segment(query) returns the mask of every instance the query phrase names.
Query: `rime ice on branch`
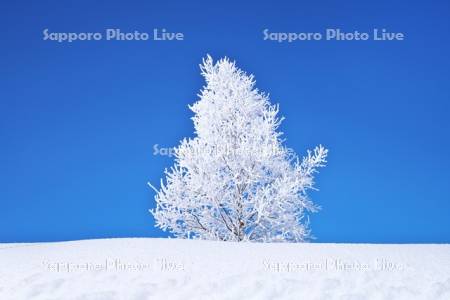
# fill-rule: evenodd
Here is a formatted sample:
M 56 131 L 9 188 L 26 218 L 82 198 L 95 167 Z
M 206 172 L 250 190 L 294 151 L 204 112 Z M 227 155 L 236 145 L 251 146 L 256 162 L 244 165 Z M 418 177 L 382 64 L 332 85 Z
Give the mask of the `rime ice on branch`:
M 284 242 L 301 242 L 306 240 L 310 233 L 305 215 L 318 209 L 307 196 L 307 191 L 314 186 L 313 176 L 326 162 L 327 150 L 320 145 L 312 151 L 308 151 L 306 157 L 299 159 L 291 149 L 285 147 L 278 128 L 282 119 L 277 117 L 279 106 L 270 104 L 268 96 L 256 89 L 254 77 L 245 73 L 236 67 L 235 63 L 225 58 L 215 63 L 209 55 L 201 66 L 201 72 L 206 81 L 206 85 L 199 95 L 200 99 L 189 108 L 195 113 L 193 119 L 196 136 L 191 139 L 184 139 L 175 150 L 175 165 L 165 172 L 166 180 L 161 180 L 161 187 L 155 196 L 156 208 L 151 211 L 156 221 L 156 226 L 172 233 L 177 237 L 227 241 Z

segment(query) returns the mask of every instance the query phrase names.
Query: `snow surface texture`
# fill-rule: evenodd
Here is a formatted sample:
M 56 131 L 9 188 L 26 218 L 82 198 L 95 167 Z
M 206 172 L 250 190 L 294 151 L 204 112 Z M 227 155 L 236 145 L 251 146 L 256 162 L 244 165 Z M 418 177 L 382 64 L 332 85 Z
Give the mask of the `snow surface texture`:
M 450 299 L 450 245 L 392 245 L 303 243 L 299 244 L 266 244 L 163 239 L 107 239 L 52 243 L 20 244 L 0 244 L 0 300 L 19 299 L 235 299 Z

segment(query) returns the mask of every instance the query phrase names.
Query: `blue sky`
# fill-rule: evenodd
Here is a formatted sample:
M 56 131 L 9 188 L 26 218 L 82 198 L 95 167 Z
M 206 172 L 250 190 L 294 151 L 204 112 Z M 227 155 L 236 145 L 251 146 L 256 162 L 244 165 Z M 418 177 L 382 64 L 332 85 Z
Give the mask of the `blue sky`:
M 174 147 L 184 136 L 192 136 L 193 127 L 187 105 L 194 102 L 203 83 L 197 66 L 208 52 L 216 59 L 226 55 L 235 60 L 241 68 L 255 75 L 258 88 L 270 93 L 272 102 L 280 104 L 281 114 L 287 117 L 282 126 L 288 146 L 300 154 L 320 143 L 330 148 L 329 165 L 316 177 L 320 191 L 310 195 L 323 209 L 311 217 L 311 226 L 317 242 L 422 243 L 450 243 L 450 119 L 450 77 L 449 4 L 445 1 L 383 1 L 364 3 L 358 0 L 340 3 L 329 1 L 286 3 L 253 2 L 245 3 L 229 1 L 225 3 L 174 1 L 151 3 L 147 1 L 80 1 L 67 3 L 44 1 L 26 3 L 9 1 L 1 3 L 0 97 L 0 242 L 29 242 L 111 237 L 163 237 L 168 235 L 155 228 L 148 210 L 154 206 L 154 193 L 146 184 L 147 180 L 158 185 L 164 169 L 173 163 L 170 157 L 153 155 L 153 146 Z M 322 32 L 327 28 L 340 28 L 344 31 L 372 32 L 375 27 L 405 33 L 405 41 L 310 41 L 283 43 L 262 40 L 265 28 L 273 32 Z M 51 32 L 103 32 L 108 28 L 118 28 L 125 32 L 133 31 L 150 32 L 157 28 L 184 34 L 184 41 L 90 41 L 66 43 L 42 40 L 45 27 Z

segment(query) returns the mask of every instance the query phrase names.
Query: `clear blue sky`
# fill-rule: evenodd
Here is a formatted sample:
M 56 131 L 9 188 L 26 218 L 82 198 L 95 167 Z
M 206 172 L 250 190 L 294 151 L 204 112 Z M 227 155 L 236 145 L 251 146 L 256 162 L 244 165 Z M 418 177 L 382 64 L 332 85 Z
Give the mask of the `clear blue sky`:
M 69 1 L 1 2 L 0 7 L 1 42 L 0 53 L 0 242 L 28 242 L 110 237 L 162 237 L 168 235 L 154 228 L 148 209 L 154 207 L 153 192 L 146 184 L 147 180 L 157 185 L 164 169 L 172 164 L 172 158 L 153 155 L 153 145 L 174 146 L 185 136 L 191 136 L 193 129 L 187 105 L 197 99 L 196 94 L 203 85 L 198 66 L 206 52 L 217 58 L 226 55 L 236 60 L 241 68 L 256 75 L 257 87 L 271 94 L 272 101 L 280 104 L 281 112 L 286 118 L 282 126 L 288 145 L 300 154 L 320 143 L 330 148 L 329 165 L 317 176 L 319 191 L 311 196 L 324 209 L 311 217 L 312 230 L 318 242 L 371 242 L 375 243 L 450 242 L 450 84 L 450 22 L 448 1 L 359 1 L 301 1 L 295 4 L 255 2 L 169 1 Z M 262 30 L 294 32 L 318 32 L 338 27 L 346 31 L 371 31 L 376 27 L 404 33 L 406 40 L 394 42 L 356 42 L 318 41 L 287 43 L 263 41 Z M 184 33 L 186 39 L 181 42 L 131 41 L 101 41 L 62 43 L 44 41 L 42 32 L 46 27 L 52 32 L 102 32 L 107 28 L 119 28 L 123 31 L 151 32 L 155 27 Z

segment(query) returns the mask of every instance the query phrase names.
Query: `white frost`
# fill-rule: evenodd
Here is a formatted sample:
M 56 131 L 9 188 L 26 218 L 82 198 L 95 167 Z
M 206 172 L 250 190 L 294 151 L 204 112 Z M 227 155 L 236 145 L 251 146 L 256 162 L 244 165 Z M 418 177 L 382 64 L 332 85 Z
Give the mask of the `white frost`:
M 314 188 L 313 178 L 317 169 L 326 163 L 327 150 L 322 145 L 309 152 L 301 161 L 291 149 L 285 147 L 281 138 L 282 133 L 278 131 L 281 119 L 277 117 L 278 106 L 270 104 L 268 96 L 257 90 L 253 76 L 246 74 L 236 67 L 234 63 L 225 58 L 215 63 L 209 55 L 201 66 L 202 73 L 207 83 L 199 95 L 200 99 L 190 107 L 195 114 L 193 118 L 196 136 L 191 139 L 184 139 L 175 150 L 175 165 L 165 172 L 166 180 L 161 182 L 161 187 L 155 198 L 157 206 L 151 211 L 155 218 L 157 227 L 172 232 L 176 237 L 228 241 L 285 242 L 301 242 L 306 240 L 310 234 L 304 213 L 317 211 L 317 206 L 307 197 L 307 191 Z

